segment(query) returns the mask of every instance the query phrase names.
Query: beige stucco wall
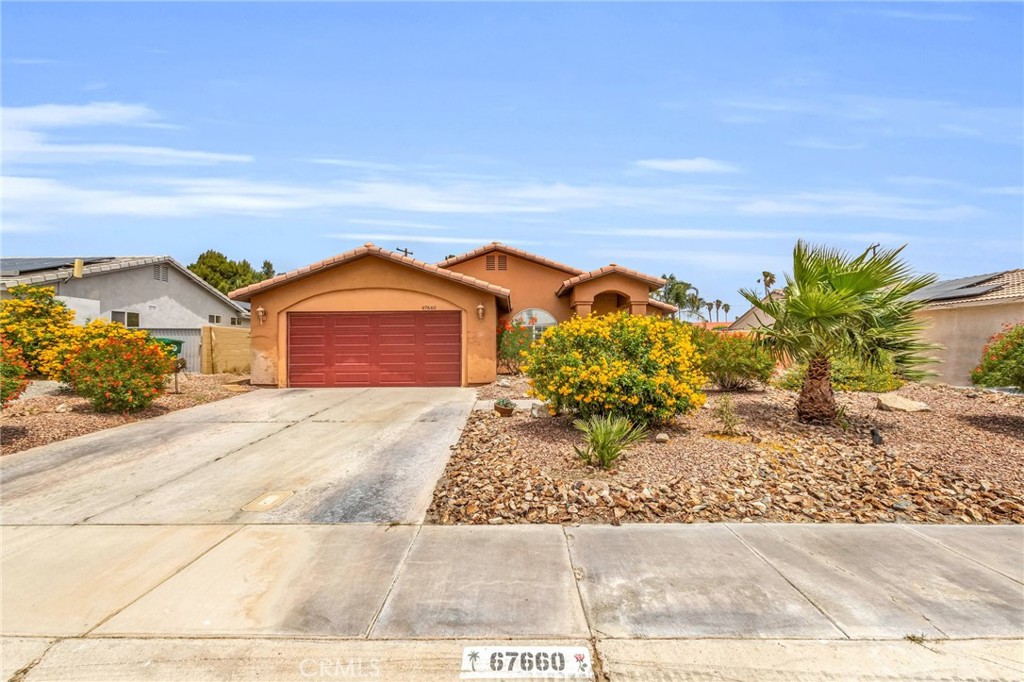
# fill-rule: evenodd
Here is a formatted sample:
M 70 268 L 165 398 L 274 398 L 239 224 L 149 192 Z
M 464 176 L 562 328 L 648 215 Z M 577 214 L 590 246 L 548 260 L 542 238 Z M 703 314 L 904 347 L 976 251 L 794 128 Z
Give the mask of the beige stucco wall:
M 496 378 L 495 332 L 497 321 L 496 299 L 493 295 L 389 260 L 368 256 L 254 295 L 251 300 L 252 310 L 262 307 L 267 311 L 267 321 L 261 325 L 254 311 L 251 332 L 251 375 L 253 384 L 287 386 L 287 314 L 294 312 L 461 310 L 463 338 L 462 385 L 489 383 Z M 484 319 L 478 319 L 477 308 L 481 303 L 485 309 Z
M 504 252 L 496 251 L 454 265 L 447 268 L 508 289 L 511 293 L 512 311 L 508 319 L 528 308 L 538 308 L 548 312 L 560 322 L 570 319 L 573 313 L 567 296 L 559 298 L 555 295 L 563 281 L 574 275 L 507 253 L 508 270 L 486 270 L 486 255 L 502 255 Z
M 596 314 L 606 314 L 617 310 L 615 297 L 601 296 L 605 294 L 617 294 L 623 296 L 628 303 L 624 308 L 634 314 L 662 314 L 661 310 L 648 305 L 649 289 L 646 283 L 614 272 L 583 282 L 574 287 L 569 298 L 583 317 L 584 311 Z
M 942 345 L 943 349 L 931 354 L 939 362 L 928 367 L 937 375 L 928 381 L 961 386 L 970 385 L 970 372 L 980 361 L 982 351 L 989 337 L 1000 330 L 1005 323 L 1024 322 L 1024 300 L 1009 303 L 927 309 L 916 314 L 929 325 L 922 336 L 928 342 Z
M 202 328 L 201 364 L 201 370 L 203 374 L 222 373 L 246 373 L 250 371 L 250 328 L 234 328 L 208 325 Z

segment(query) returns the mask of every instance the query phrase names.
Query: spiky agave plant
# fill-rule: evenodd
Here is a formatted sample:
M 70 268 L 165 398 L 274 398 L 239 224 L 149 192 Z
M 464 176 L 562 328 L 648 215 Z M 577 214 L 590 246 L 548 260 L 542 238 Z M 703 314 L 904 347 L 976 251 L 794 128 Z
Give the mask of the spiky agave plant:
M 881 366 L 887 353 L 894 361 L 898 372 L 908 379 L 920 378 L 926 374 L 920 367 L 929 361 L 923 354 L 934 347 L 921 342 L 919 334 L 923 327 L 913 316 L 926 302 L 908 298 L 910 294 L 936 281 L 933 275 L 915 275 L 899 255 L 904 248 L 884 249 L 874 246 L 855 257 L 837 249 L 810 245 L 802 240 L 796 244 L 793 254 L 793 273 L 785 275 L 784 297 L 761 299 L 759 292 L 744 289 L 740 292 L 753 307 L 774 319 L 774 323 L 756 329 L 758 340 L 779 358 L 786 357 L 807 363 L 808 368 L 797 403 L 797 416 L 801 422 L 830 424 L 836 421 L 837 408 L 830 382 L 832 358 L 842 354 L 857 358 L 874 367 Z

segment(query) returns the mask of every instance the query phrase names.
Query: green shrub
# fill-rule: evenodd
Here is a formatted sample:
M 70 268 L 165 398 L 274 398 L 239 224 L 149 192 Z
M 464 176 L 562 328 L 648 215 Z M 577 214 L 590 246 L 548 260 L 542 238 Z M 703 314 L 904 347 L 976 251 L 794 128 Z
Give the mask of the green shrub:
M 860 361 L 846 357 L 837 357 L 832 360 L 830 380 L 834 391 L 883 393 L 896 390 L 906 382 L 896 373 L 894 360 L 887 356 L 879 367 L 872 367 Z M 801 391 L 807 368 L 806 364 L 797 363 L 775 382 L 777 387 L 788 390 Z
M 1024 321 L 1015 325 L 1007 323 L 1001 331 L 991 337 L 983 351 L 981 361 L 971 373 L 971 382 L 977 385 L 991 387 L 1013 387 L 1024 392 Z
M 722 427 L 721 433 L 725 435 L 732 436 L 738 435 L 738 428 L 741 424 L 741 421 L 735 410 L 732 402 L 732 398 L 728 395 L 723 395 L 716 406 L 713 411 L 713 416 L 718 420 Z
M 566 409 L 584 418 L 594 415 L 618 414 L 638 425 L 667 421 L 677 414 L 684 414 L 699 409 L 707 400 L 700 390 L 707 380 L 699 369 L 700 357 L 692 343 L 690 327 L 670 320 L 620 313 L 571 319 L 548 329 L 528 350 L 523 370 L 531 379 L 531 393 L 539 399 L 550 403 L 556 413 Z
M 750 390 L 759 383 L 766 384 L 772 376 L 776 364 L 769 352 L 756 343 L 753 336 L 723 332 L 714 332 L 703 330 L 699 346 L 704 359 L 701 368 L 711 382 L 723 391 Z
M 28 367 L 23 358 L 20 350 L 4 338 L 0 344 L 0 407 L 6 407 L 9 402 L 17 398 L 25 389 L 29 383 L 24 376 L 29 373 Z
M 41 354 L 52 346 L 60 343 L 73 327 L 74 313 L 63 302 L 56 300 L 53 290 L 43 287 L 21 286 L 11 287 L 8 291 L 11 297 L 0 302 L 0 330 L 6 340 L 19 350 L 31 373 L 40 372 Z
M 499 366 L 506 371 L 517 375 L 521 373 L 520 363 L 524 353 L 530 346 L 532 342 L 532 330 L 517 321 L 509 322 L 503 319 L 499 324 L 497 338 L 497 353 Z
M 642 426 L 634 426 L 626 417 L 611 414 L 607 415 L 592 415 L 586 420 L 578 419 L 573 422 L 574 427 L 585 434 L 586 447 L 573 446 L 576 452 L 586 464 L 607 469 L 617 460 L 625 449 L 647 437 L 647 429 Z
M 129 412 L 145 409 L 163 392 L 166 376 L 174 371 L 174 358 L 168 355 L 161 344 L 145 338 L 106 337 L 90 341 L 75 350 L 67 366 L 67 375 L 76 393 L 89 400 L 98 412 Z

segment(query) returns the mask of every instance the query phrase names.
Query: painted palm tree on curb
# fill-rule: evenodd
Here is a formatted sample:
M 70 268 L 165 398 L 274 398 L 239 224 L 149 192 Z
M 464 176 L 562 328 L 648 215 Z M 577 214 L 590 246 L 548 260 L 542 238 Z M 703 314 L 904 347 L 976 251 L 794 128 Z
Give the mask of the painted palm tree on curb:
M 887 249 L 871 246 L 856 258 L 834 248 L 812 246 L 800 240 L 793 251 L 793 274 L 785 274 L 784 297 L 761 299 L 759 292 L 744 289 L 740 292 L 754 308 L 770 316 L 774 324 L 756 329 L 760 341 L 776 355 L 807 363 L 808 368 L 797 403 L 797 416 L 801 422 L 828 424 L 836 422 L 837 408 L 831 384 L 831 360 L 838 355 L 849 355 L 877 368 L 888 354 L 894 361 L 898 372 L 910 379 L 924 377 L 920 367 L 927 362 L 922 353 L 932 348 L 918 339 L 922 326 L 912 316 L 925 302 L 907 300 L 908 295 L 935 281 L 934 275 L 913 276 L 910 266 L 898 258 L 904 247 Z

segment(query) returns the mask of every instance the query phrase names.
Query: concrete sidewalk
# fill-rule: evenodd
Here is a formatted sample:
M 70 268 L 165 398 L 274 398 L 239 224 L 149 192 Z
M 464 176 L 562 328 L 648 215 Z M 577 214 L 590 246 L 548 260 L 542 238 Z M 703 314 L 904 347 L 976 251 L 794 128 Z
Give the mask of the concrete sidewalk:
M 22 680 L 175 680 L 320 679 L 457 680 L 464 646 L 570 645 L 588 647 L 600 674 L 612 680 L 1024 679 L 1024 527 L 709 524 L 686 525 L 445 527 L 409 525 L 227 525 L 6 526 L 2 530 L 3 680 L 22 669 Z

